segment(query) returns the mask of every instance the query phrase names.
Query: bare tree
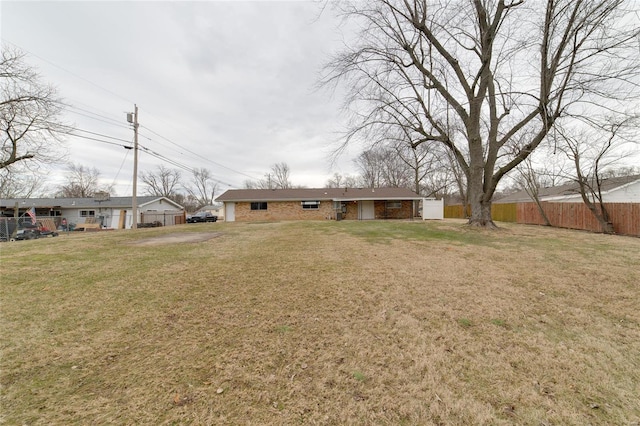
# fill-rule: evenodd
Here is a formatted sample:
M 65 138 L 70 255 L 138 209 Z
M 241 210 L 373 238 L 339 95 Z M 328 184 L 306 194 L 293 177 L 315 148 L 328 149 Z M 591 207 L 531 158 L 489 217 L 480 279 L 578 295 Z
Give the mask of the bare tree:
M 618 167 L 614 167 L 610 168 L 602 172 L 602 177 L 606 179 L 610 178 L 640 175 L 640 167 L 636 166 L 622 166 Z
M 290 167 L 284 162 L 280 162 L 282 163 L 277 163 L 272 166 L 272 174 L 275 188 L 282 189 L 289 189 L 293 187 L 290 178 Z
M 447 155 L 448 151 L 441 149 L 436 149 L 436 153 L 432 153 L 426 157 L 423 161 L 420 184 L 420 190 L 419 194 L 429 197 L 445 198 L 454 192 L 457 187 L 453 171 Z M 429 147 L 427 144 L 425 147 Z M 437 145 L 433 146 L 437 148 Z
M 215 195 L 217 188 L 217 183 L 213 178 L 209 170 L 202 168 L 200 169 L 195 169 L 193 173 L 193 178 L 190 186 L 185 187 L 185 189 L 192 198 L 197 202 L 197 206 L 196 210 L 208 205 L 212 205 L 214 203 Z
M 359 187 L 359 178 L 356 176 L 352 176 L 350 175 L 344 176 L 341 174 L 336 172 L 330 179 L 328 179 L 325 185 L 328 188 L 350 188 Z
M 113 187 L 100 184 L 100 171 L 94 167 L 86 167 L 82 165 L 71 163 L 68 167 L 68 183 L 61 186 L 58 192 L 59 196 L 71 198 L 79 198 L 92 197 L 98 192 L 110 192 Z
M 527 157 L 517 168 L 517 176 L 516 181 L 521 188 L 530 196 L 535 203 L 542 218 L 545 226 L 551 226 L 550 221 L 542 205 L 539 194 L 542 186 L 541 179 L 544 174 L 535 168 L 530 157 Z
M 343 178 L 345 177 L 340 174 L 341 173 L 335 172 L 332 177 L 327 180 L 325 184 L 326 188 L 337 188 L 344 187 L 343 183 L 345 179 Z
M 401 155 L 401 153 L 404 149 L 404 145 L 399 146 L 390 147 L 381 151 L 380 163 L 382 175 L 382 179 L 381 186 L 387 187 L 404 188 L 409 188 L 415 185 L 414 176 L 414 170 L 411 163 L 406 161 Z
M 189 194 L 177 193 L 172 196 L 171 200 L 175 202 L 184 207 L 185 211 L 190 212 L 196 212 L 202 205 L 195 197 Z
M 290 180 L 290 169 L 287 163 L 281 162 L 272 165 L 269 173 L 265 174 L 263 179 L 257 181 L 247 180 L 243 183 L 246 189 L 289 189 L 294 187 Z
M 614 170 L 616 165 L 630 153 L 622 148 L 629 144 L 633 144 L 634 151 L 637 151 L 637 142 L 638 117 L 625 117 L 621 119 L 610 119 L 609 122 L 595 128 L 575 134 L 559 127 L 557 134 L 562 138 L 561 148 L 567 156 L 575 165 L 575 180 L 578 184 L 582 200 L 600 224 L 604 233 L 614 233 L 610 217 L 605 205 L 602 190 L 603 181 L 607 170 Z
M 257 182 L 253 180 L 247 179 L 243 182 L 243 188 L 246 189 L 258 189 Z
M 360 172 L 361 180 L 364 187 L 371 188 L 383 187 L 383 158 L 385 154 L 381 148 L 372 147 L 371 149 L 363 151 L 354 161 Z
M 46 175 L 42 174 L 36 173 L 28 169 L 22 169 L 16 173 L 15 169 L 15 165 L 0 169 L 0 198 L 22 198 L 43 197 L 49 190 L 47 186 Z
M 170 169 L 160 164 L 155 171 L 142 172 L 141 176 L 142 182 L 147 185 L 146 192 L 150 195 L 165 197 L 173 200 L 180 185 L 181 174 L 179 170 L 174 169 Z
M 535 203 L 542 218 L 545 226 L 551 226 L 550 221 L 544 210 L 540 197 L 540 190 L 543 188 L 556 186 L 567 179 L 567 171 L 569 168 L 566 163 L 566 157 L 556 150 L 547 149 L 542 151 L 538 150 L 532 155 L 528 157 L 515 168 L 516 173 L 513 177 L 517 190 L 524 190 Z
M 395 154 L 405 165 L 403 168 L 409 172 L 414 191 L 418 194 L 423 194 L 428 196 L 432 196 L 439 192 L 444 190 L 450 183 L 447 177 L 447 162 L 442 160 L 447 156 L 441 146 L 422 144 L 416 146 L 402 142 L 398 142 L 393 148 Z
M 61 143 L 60 135 L 71 128 L 62 125 L 59 119 L 62 107 L 61 103 L 54 88 L 41 82 L 40 77 L 36 71 L 25 63 L 25 55 L 19 51 L 10 49 L 3 45 L 0 61 L 0 132 L 1 138 L 0 169 L 4 169 L 14 164 L 24 162 L 49 162 L 57 160 L 61 157 L 59 150 Z
M 348 101 L 354 114 L 345 145 L 358 136 L 375 143 L 398 139 L 401 133 L 409 144 L 441 144 L 449 150 L 463 174 L 468 198 L 472 208 L 469 224 L 486 227 L 496 227 L 491 218 L 491 203 L 499 181 L 540 146 L 557 123 L 591 116 L 603 110 L 621 109 L 622 103 L 637 95 L 639 67 L 637 3 L 620 0 L 548 0 L 543 3 L 518 0 L 415 1 L 397 0 L 372 0 L 367 2 L 338 3 L 348 17 L 359 20 L 361 33 L 351 47 L 336 56 L 328 65 L 324 84 L 344 83 L 349 89 Z

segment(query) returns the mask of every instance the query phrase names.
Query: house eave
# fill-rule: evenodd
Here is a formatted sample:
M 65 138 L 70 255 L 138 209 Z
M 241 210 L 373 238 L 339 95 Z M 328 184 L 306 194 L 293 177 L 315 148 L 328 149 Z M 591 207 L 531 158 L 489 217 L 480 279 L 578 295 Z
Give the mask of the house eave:
M 424 197 L 345 197 L 319 198 L 310 197 L 308 198 L 272 198 L 238 199 L 219 200 L 224 203 L 233 202 L 289 202 L 312 201 L 332 201 L 338 202 L 361 201 L 387 201 L 392 200 L 396 201 L 411 200 L 422 200 Z

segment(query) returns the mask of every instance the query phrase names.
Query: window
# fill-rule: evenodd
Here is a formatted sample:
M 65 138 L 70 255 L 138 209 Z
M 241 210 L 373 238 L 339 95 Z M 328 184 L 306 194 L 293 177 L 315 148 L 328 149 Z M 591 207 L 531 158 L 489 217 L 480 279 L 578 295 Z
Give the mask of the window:
M 319 209 L 320 201 L 302 201 L 301 204 L 303 209 Z
M 386 204 L 386 208 L 389 209 L 398 209 L 402 208 L 402 202 L 400 201 L 387 201 Z
M 267 210 L 267 202 L 251 202 L 251 210 Z
M 80 212 L 80 216 L 83 217 L 95 217 L 95 210 L 81 210 Z

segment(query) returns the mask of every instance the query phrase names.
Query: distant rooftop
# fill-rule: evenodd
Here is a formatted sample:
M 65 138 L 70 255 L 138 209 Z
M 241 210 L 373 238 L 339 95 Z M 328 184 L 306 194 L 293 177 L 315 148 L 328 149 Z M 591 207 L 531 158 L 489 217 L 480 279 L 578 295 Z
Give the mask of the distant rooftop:
M 17 202 L 20 208 L 30 207 L 41 208 L 85 208 L 108 207 L 132 207 L 132 197 L 108 197 L 102 196 L 100 197 L 72 198 L 24 198 L 0 199 L 0 209 L 14 208 Z M 141 206 L 159 199 L 165 199 L 176 206 L 183 207 L 176 203 L 163 197 L 155 196 L 136 196 L 137 205 Z
M 567 184 L 551 187 L 542 187 L 538 189 L 538 195 L 541 200 L 546 199 L 565 196 L 574 196 L 580 194 L 579 186 L 577 182 L 572 182 Z M 640 180 L 640 175 L 633 175 L 629 176 L 609 178 L 602 181 L 601 190 L 604 193 L 631 183 Z M 508 195 L 494 202 L 497 204 L 513 203 L 522 202 L 529 202 L 533 200 L 526 191 L 522 190 Z

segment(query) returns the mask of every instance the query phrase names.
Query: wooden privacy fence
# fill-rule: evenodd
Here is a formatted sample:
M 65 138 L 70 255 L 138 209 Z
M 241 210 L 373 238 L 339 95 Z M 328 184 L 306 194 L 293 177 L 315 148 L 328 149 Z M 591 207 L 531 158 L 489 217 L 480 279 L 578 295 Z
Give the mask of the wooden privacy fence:
M 454 218 L 463 219 L 467 217 L 467 215 L 464 210 L 463 205 L 447 205 L 445 206 L 444 207 L 444 218 Z M 470 213 L 470 206 L 468 206 L 468 210 Z
M 562 203 L 542 202 L 543 208 L 552 226 L 556 227 L 585 230 L 596 232 L 602 232 L 602 227 L 585 204 L 581 203 Z M 615 233 L 623 235 L 640 236 L 640 203 L 604 203 L 610 217 Z M 534 202 L 528 203 L 492 204 L 492 217 L 494 221 L 514 222 L 524 224 L 536 224 L 543 225 L 544 221 L 537 206 Z M 445 206 L 444 213 L 444 218 L 467 218 L 462 205 Z
M 585 204 L 581 203 L 562 203 L 542 202 L 542 206 L 552 226 L 557 227 L 586 230 L 597 232 L 602 232 L 602 227 Z M 604 205 L 610 217 L 615 233 L 625 235 L 640 236 L 640 203 L 605 203 Z M 517 222 L 525 224 L 544 224 L 544 221 L 535 203 L 518 203 L 517 208 Z
M 492 204 L 492 216 L 493 220 L 507 222 L 517 222 L 516 211 L 517 211 L 515 202 L 510 204 Z M 471 206 L 467 205 L 467 213 L 465 213 L 462 205 L 449 205 L 444 207 L 444 218 L 459 218 L 463 219 L 468 217 L 471 212 Z

